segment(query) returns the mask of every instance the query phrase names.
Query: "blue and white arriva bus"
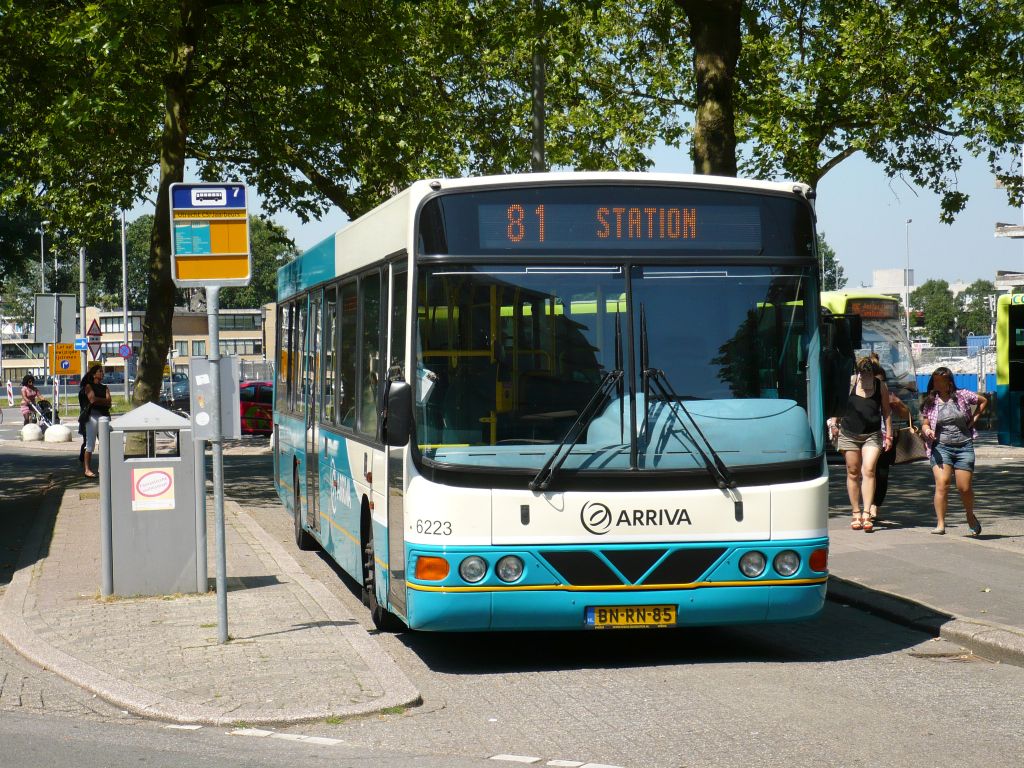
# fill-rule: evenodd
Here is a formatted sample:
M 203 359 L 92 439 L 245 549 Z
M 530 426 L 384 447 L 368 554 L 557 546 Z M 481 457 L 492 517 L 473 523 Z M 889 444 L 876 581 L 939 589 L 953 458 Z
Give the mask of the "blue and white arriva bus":
M 812 196 L 807 186 L 703 176 L 620 173 L 555 173 L 419 181 L 314 247 L 279 272 L 273 465 L 279 495 L 292 513 L 299 547 L 321 547 L 363 587 L 364 598 L 379 628 L 459 631 L 667 627 L 795 620 L 815 616 L 824 604 L 827 574 L 827 487 L 819 359 L 819 291 Z

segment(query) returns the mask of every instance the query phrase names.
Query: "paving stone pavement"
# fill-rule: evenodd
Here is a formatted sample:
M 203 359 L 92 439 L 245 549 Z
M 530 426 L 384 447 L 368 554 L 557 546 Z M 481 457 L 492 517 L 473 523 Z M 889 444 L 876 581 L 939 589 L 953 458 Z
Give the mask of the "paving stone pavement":
M 230 642 L 218 643 L 216 593 L 130 598 L 100 598 L 99 503 L 97 490 L 55 489 L 47 495 L 16 572 L 0 606 L 0 632 L 24 657 L 134 713 L 167 721 L 224 725 L 287 723 L 366 713 L 419 702 L 419 692 L 333 594 L 305 574 L 289 553 L 260 528 L 235 502 L 225 501 L 225 541 L 230 574 L 227 599 Z M 216 568 L 210 552 L 210 573 Z

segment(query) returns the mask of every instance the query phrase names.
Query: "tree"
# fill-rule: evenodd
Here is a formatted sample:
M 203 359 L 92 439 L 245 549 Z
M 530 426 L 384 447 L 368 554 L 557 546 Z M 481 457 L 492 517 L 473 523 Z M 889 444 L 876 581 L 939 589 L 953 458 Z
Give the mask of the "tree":
M 740 88 L 736 91 L 739 139 L 752 147 L 751 157 L 742 164 L 744 171 L 767 178 L 782 173 L 813 185 L 846 158 L 861 151 L 892 177 L 901 177 L 941 195 L 941 219 L 948 222 L 965 206 L 968 196 L 956 185 L 962 151 L 986 158 L 995 174 L 1007 184 L 1013 201 L 1020 203 L 1021 175 L 1009 172 L 1024 132 L 1024 19 L 1019 4 L 984 0 L 899 0 L 882 4 L 873 0 L 809 0 L 797 4 L 781 0 L 748 0 L 744 14 L 746 28 L 739 70 Z
M 817 232 L 817 246 L 819 262 L 822 275 L 821 290 L 838 290 L 844 288 L 848 281 L 845 275 L 844 268 L 839 263 L 834 250 L 826 242 L 824 232 Z
M 257 308 L 276 300 L 277 290 L 277 269 L 290 262 L 298 255 L 298 251 L 284 229 L 275 223 L 256 217 L 250 217 L 250 247 L 253 263 L 253 276 L 249 286 L 242 288 L 224 288 L 220 295 L 220 306 L 224 308 Z
M 126 207 L 149 191 L 153 163 L 159 165 L 154 224 L 150 239 L 143 339 L 136 403 L 157 398 L 175 293 L 170 276 L 169 186 L 183 179 L 186 159 L 194 161 L 201 179 L 242 178 L 257 187 L 270 213 L 285 207 L 305 218 L 321 214 L 331 202 L 354 218 L 415 178 L 529 168 L 531 109 L 532 40 L 524 44 L 519 20 L 535 11 L 531 1 L 464 3 L 451 0 L 335 3 L 330 0 L 172 0 L 110 0 L 101 4 L 58 0 L 44 5 L 4 2 L 0 9 L 0 93 L 7 107 L 0 125 L 0 155 L 10 159 L 14 186 L 0 188 L 0 202 L 33 204 L 85 242 L 109 239 L 110 211 Z M 679 139 L 675 122 L 677 70 L 670 66 L 675 50 L 651 44 L 652 35 L 667 36 L 668 14 L 653 14 L 650 26 L 640 1 L 614 7 L 585 0 L 567 0 L 545 15 L 547 131 L 552 143 L 551 164 L 583 168 L 646 167 L 644 151 L 661 135 Z
M 943 280 L 928 280 L 912 292 L 910 296 L 911 310 L 923 311 L 925 333 L 927 340 L 935 346 L 954 346 L 959 342 L 956 329 L 957 313 L 957 304 L 947 282 Z
M 994 307 L 990 306 L 990 301 L 994 301 L 996 290 L 994 283 L 983 279 L 978 279 L 957 296 L 958 309 L 957 328 L 962 344 L 966 344 L 967 335 L 989 335 L 992 329 L 992 323 L 994 315 Z

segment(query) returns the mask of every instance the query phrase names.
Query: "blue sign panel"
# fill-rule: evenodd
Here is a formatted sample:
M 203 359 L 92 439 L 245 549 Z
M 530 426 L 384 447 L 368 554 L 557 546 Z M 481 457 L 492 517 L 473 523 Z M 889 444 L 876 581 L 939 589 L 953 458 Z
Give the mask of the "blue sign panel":
M 191 209 L 195 210 L 235 208 L 246 208 L 246 189 L 244 185 L 239 183 L 225 183 L 221 184 L 175 184 L 172 190 L 171 208 L 177 210 Z
M 88 347 L 87 346 L 87 339 L 83 337 L 79 338 L 76 338 L 74 342 L 74 349 L 77 351 L 86 351 Z

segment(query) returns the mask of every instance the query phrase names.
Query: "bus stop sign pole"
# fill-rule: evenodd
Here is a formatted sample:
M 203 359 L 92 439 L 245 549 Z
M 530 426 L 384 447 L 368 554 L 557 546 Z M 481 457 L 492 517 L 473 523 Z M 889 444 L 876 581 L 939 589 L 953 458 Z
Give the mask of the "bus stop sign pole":
M 225 532 L 223 482 L 223 447 L 220 393 L 219 338 L 219 287 L 210 287 L 206 289 L 210 347 L 209 355 L 210 367 L 209 372 L 211 387 L 215 395 L 211 404 L 210 413 L 212 435 L 210 439 L 212 455 L 212 473 L 214 497 L 216 564 L 216 586 L 218 617 L 218 638 L 220 643 L 226 643 L 228 639 Z
M 171 260 L 172 279 L 178 288 L 204 288 L 206 292 L 210 351 L 208 356 L 211 389 L 215 394 L 209 410 L 211 433 L 208 439 L 211 445 L 214 501 L 216 562 L 216 586 L 218 613 L 218 638 L 220 643 L 228 642 L 225 534 L 223 482 L 223 438 L 220 387 L 219 318 L 219 288 L 230 286 L 246 287 L 252 278 L 252 259 L 249 239 L 246 186 L 237 182 L 175 183 L 170 188 Z

